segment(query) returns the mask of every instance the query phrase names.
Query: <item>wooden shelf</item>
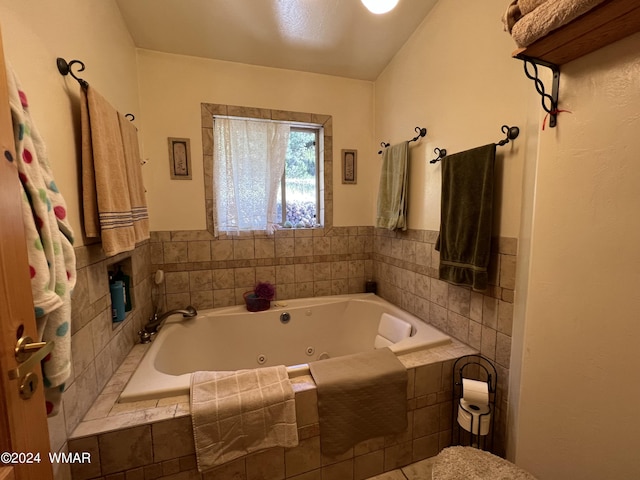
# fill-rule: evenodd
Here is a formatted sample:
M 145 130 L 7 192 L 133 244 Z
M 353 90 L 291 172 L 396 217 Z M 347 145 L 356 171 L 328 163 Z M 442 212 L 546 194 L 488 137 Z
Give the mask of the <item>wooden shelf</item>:
M 512 53 L 513 57 L 525 56 L 538 59 L 551 64 L 560 65 L 564 64 L 612 43 L 640 31 L 640 0 L 608 0 L 567 24 L 554 31 L 525 48 L 521 48 Z

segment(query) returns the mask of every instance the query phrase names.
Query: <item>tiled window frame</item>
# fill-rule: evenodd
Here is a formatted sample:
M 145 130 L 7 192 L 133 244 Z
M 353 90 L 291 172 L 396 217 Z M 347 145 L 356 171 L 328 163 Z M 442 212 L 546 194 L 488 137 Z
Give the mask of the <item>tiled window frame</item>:
M 213 219 L 214 211 L 213 182 L 213 115 L 293 122 L 299 122 L 323 126 L 323 149 L 320 153 L 323 159 L 320 171 L 322 178 L 322 184 L 320 185 L 322 201 L 320 207 L 321 211 L 319 218 L 323 220 L 321 228 L 328 232 L 333 226 L 333 152 L 332 129 L 332 117 L 329 115 L 258 108 L 208 103 L 201 103 L 201 115 L 205 196 L 207 230 L 211 235 L 215 235 Z M 263 234 L 265 232 L 255 232 Z

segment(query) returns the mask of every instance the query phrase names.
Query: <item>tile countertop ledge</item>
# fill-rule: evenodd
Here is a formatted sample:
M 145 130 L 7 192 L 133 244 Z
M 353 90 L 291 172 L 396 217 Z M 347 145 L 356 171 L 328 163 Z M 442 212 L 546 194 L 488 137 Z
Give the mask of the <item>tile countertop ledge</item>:
M 149 345 L 137 344 L 111 378 L 83 419 L 68 439 L 74 439 L 185 416 L 190 415 L 189 394 L 152 400 L 122 403 L 116 403 L 127 382 L 141 360 Z M 398 357 L 402 364 L 408 369 L 459 358 L 464 355 L 477 354 L 476 350 L 452 338 L 452 343 L 425 350 L 405 354 Z M 292 385 L 295 393 L 315 388 L 315 384 L 309 374 L 292 379 Z

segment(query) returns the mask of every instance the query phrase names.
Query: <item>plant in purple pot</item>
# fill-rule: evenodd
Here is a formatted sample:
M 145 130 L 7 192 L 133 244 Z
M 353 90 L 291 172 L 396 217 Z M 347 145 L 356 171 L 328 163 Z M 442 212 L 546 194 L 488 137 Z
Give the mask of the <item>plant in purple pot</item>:
M 275 297 L 275 286 L 269 282 L 258 282 L 255 286 L 253 291 L 245 292 L 244 297 L 246 305 L 248 311 L 256 312 L 266 310 L 270 308 L 270 303 Z

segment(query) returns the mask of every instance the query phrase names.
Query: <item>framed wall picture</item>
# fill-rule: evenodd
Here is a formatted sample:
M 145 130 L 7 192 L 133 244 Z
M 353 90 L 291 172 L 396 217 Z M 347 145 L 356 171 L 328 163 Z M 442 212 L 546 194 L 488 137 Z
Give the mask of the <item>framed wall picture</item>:
M 184 180 L 191 180 L 192 176 L 191 168 L 190 147 L 190 139 L 186 138 L 178 138 L 168 137 L 168 143 L 169 153 L 170 173 L 171 179 Z
M 342 184 L 357 184 L 357 150 L 343 149 L 342 152 Z

